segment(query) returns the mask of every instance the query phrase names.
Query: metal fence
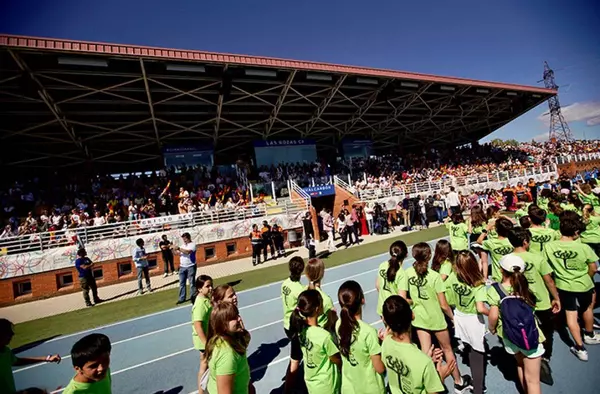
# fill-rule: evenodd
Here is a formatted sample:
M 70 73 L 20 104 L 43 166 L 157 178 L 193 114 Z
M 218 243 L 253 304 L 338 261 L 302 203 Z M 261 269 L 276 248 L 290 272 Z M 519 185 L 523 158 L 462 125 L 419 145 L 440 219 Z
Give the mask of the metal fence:
M 302 207 L 289 201 L 280 200 L 278 204 L 269 206 L 264 204 L 233 209 L 201 211 L 185 214 L 167 216 L 115 223 L 98 226 L 90 226 L 71 228 L 50 232 L 37 233 L 0 239 L 0 251 L 4 254 L 17 254 L 36 251 L 42 251 L 54 248 L 80 243 L 84 245 L 90 242 L 107 239 L 118 238 L 188 228 L 196 226 L 257 218 L 280 214 L 289 214 L 301 211 Z

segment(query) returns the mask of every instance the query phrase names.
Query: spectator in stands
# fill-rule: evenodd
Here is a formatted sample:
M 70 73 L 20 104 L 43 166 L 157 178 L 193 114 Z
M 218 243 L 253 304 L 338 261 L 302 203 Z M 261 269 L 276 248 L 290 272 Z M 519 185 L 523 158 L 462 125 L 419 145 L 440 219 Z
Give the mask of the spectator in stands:
M 167 277 L 169 274 L 169 267 L 171 272 L 171 275 L 179 273 L 174 269 L 174 262 L 172 249 L 172 243 L 168 239 L 166 234 L 162 234 L 162 240 L 158 243 L 161 250 L 162 257 L 164 264 L 164 273 L 163 277 Z
M 148 256 L 145 250 L 144 245 L 144 240 L 140 238 L 135 241 L 137 246 L 134 250 L 133 257 L 137 273 L 138 290 L 137 294 L 142 296 L 143 292 L 142 281 L 142 275 L 144 278 L 146 283 L 146 287 L 148 292 L 152 292 L 149 274 Z
M 179 252 L 180 257 L 179 272 L 179 298 L 176 304 L 180 304 L 186 301 L 187 296 L 186 291 L 187 290 L 186 281 L 189 281 L 190 285 L 191 302 L 194 303 L 194 294 L 196 294 L 195 283 L 195 277 L 197 268 L 196 263 L 196 244 L 192 242 L 190 234 L 186 232 L 181 236 L 183 243 L 182 247 L 176 245 L 173 249 Z
M 78 257 L 75 262 L 75 266 L 78 272 L 79 280 L 86 306 L 90 307 L 93 306 L 89 296 L 89 292 L 91 289 L 95 305 L 102 302 L 98 295 L 96 281 L 93 272 L 94 263 L 87 257 L 86 249 L 80 248 L 77 253 Z

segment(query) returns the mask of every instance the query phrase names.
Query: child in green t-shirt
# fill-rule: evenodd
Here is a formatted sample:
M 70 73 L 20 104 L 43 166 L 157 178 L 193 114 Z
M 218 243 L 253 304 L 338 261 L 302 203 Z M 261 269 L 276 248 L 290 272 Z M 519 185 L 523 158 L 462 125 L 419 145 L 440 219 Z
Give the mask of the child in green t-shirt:
M 201 275 L 196 278 L 195 285 L 196 291 L 194 303 L 192 307 L 192 336 L 194 348 L 200 352 L 200 367 L 198 375 L 198 386 L 199 394 L 203 394 L 203 389 L 201 385 L 202 378 L 204 373 L 208 367 L 204 354 L 208 334 L 209 320 L 212 309 L 211 297 L 213 289 L 213 281 L 211 277 L 207 275 Z
M 321 314 L 318 320 L 320 328 L 321 327 L 333 334 L 335 330 L 335 324 L 337 320 L 337 314 L 330 296 L 321 289 L 322 281 L 325 271 L 323 260 L 317 258 L 313 258 L 308 261 L 305 268 L 305 274 L 310 284 L 305 288 L 317 290 L 320 294 L 323 302 L 323 307 L 321 310 Z
M 497 234 L 496 238 L 487 239 L 487 233 L 482 233 L 480 237 L 478 238 L 477 243 L 481 244 L 483 249 L 489 253 L 492 267 L 492 277 L 497 283 L 502 279 L 499 264 L 500 258 L 512 252 L 513 248 L 507 238 L 509 232 L 514 226 L 511 220 L 505 217 L 499 217 L 494 223 L 490 222 L 487 227 L 489 233 L 494 228 Z
M 455 251 L 466 250 L 469 248 L 468 235 L 468 225 L 464 221 L 463 215 L 460 213 L 454 213 L 451 217 L 450 221 L 446 223 L 446 227 L 449 231 L 450 241 L 452 247 Z
M 540 256 L 544 256 L 543 249 L 544 251 L 544 245 L 549 242 L 560 238 L 560 233 L 555 230 L 546 227 L 547 215 L 546 211 L 536 206 L 531 206 L 529 210 L 529 214 L 531 225 L 529 229 L 531 234 L 531 241 L 530 243 L 529 252 L 536 254 Z
M 9 345 L 14 335 L 14 327 L 11 321 L 1 318 L 0 321 L 0 393 L 12 394 L 16 392 L 16 391 L 12 368 L 14 366 L 22 366 L 45 362 L 60 363 L 61 358 L 58 354 L 45 356 L 46 357 L 16 357 Z
M 111 394 L 110 354 L 112 347 L 109 339 L 105 334 L 93 333 L 82 338 L 75 343 L 71 350 L 71 355 L 72 363 L 76 373 L 63 392 L 65 394 Z
M 581 233 L 580 238 L 582 242 L 589 245 L 594 251 L 598 255 L 600 255 L 600 216 L 595 212 L 594 207 L 590 204 L 585 204 L 582 213 L 584 223 L 586 227 L 585 231 Z
M 338 298 L 341 309 L 340 318 L 336 325 L 336 331 L 339 341 L 339 349 L 342 356 L 342 377 L 341 392 L 345 394 L 385 394 L 385 387 L 383 375 L 385 368 L 381 358 L 381 349 L 377 330 L 368 324 L 362 321 L 362 307 L 365 301 L 364 294 L 359 284 L 355 281 L 350 280 L 342 284 L 338 291 Z
M 447 360 L 447 364 L 443 364 L 443 352 L 439 349 L 434 349 L 433 345 L 421 351 L 411 340 L 412 322 L 413 314 L 409 304 L 402 296 L 394 295 L 386 299 L 383 308 L 383 316 L 386 329 L 381 349 L 382 358 L 387 371 L 390 390 L 392 394 L 417 393 L 443 393 L 445 389 L 442 382 L 456 370 L 456 362 L 454 358 Z
M 408 253 L 408 249 L 406 245 L 403 241 L 398 240 L 392 243 L 389 251 L 390 255 L 390 259 L 380 264 L 376 281 L 376 288 L 378 292 L 378 300 L 376 309 L 379 316 L 382 316 L 382 307 L 384 302 L 389 296 L 398 294 L 398 288 L 404 277 L 404 271 L 402 268 L 402 264 Z
M 341 382 L 339 369 L 342 365 L 339 351 L 330 333 L 318 325 L 318 319 L 323 311 L 323 302 L 320 291 L 310 288 L 299 295 L 297 308 L 292 313 L 290 323 L 290 329 L 299 340 L 304 360 L 304 377 L 309 394 L 339 394 Z
M 445 297 L 445 286 L 439 274 L 428 268 L 431 257 L 431 247 L 426 243 L 421 242 L 414 245 L 412 249 L 412 255 L 415 260 L 413 267 L 407 269 L 404 281 L 400 287 L 399 295 L 406 299 L 411 304 L 414 315 L 414 320 L 412 324 L 415 328 L 421 345 L 421 349 L 425 351 L 430 348 L 432 341 L 432 334 L 436 337 L 448 362 L 455 359 L 444 314 L 453 321 L 453 313 Z M 460 392 L 471 386 L 471 378 L 467 375 L 462 377 L 457 366 L 452 373 L 455 385 L 455 391 Z M 410 299 L 407 298 L 410 293 Z
M 561 239 L 545 244 L 544 252 L 554 272 L 556 286 L 559 294 L 562 307 L 565 310 L 567 325 L 575 343 L 570 349 L 572 353 L 582 361 L 588 361 L 588 354 L 583 343 L 590 345 L 600 344 L 600 335 L 593 331 L 594 318 L 593 311 L 593 301 L 595 297 L 593 278 L 597 270 L 598 257 L 588 245 L 576 241 L 585 229 L 585 225 L 578 214 L 574 212 L 565 212 L 561 215 L 560 222 Z M 582 339 L 579 321 L 581 315 L 584 326 Z

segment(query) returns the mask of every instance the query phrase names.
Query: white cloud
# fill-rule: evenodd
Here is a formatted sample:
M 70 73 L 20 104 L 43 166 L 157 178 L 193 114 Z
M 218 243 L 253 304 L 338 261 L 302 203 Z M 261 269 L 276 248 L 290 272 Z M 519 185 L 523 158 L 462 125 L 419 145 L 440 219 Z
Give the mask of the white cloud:
M 547 132 L 540 134 L 533 137 L 532 139 L 537 142 L 544 142 L 548 140 L 549 138 L 549 133 Z
M 591 102 L 575 103 L 561 108 L 564 117 L 567 122 L 585 121 L 588 126 L 594 126 L 600 124 L 600 102 L 589 101 Z M 544 124 L 549 125 L 550 119 L 549 111 L 545 111 L 542 115 L 538 116 L 538 120 L 542 121 Z

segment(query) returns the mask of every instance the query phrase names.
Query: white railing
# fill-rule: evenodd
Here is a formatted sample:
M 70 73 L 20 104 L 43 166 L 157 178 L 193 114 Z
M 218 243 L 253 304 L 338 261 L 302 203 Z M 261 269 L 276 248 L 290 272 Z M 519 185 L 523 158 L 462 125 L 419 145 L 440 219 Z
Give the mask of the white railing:
M 355 188 L 345 181 L 336 175 L 334 175 L 333 180 L 334 180 L 334 184 L 349 192 L 353 194 L 355 193 Z
M 590 152 L 592 153 L 578 154 L 573 154 L 563 155 L 557 156 L 553 158 L 553 162 L 559 164 L 565 164 L 573 161 L 576 162 L 593 160 L 600 159 L 600 152 Z
M 262 204 L 232 209 L 201 211 L 185 214 L 166 216 L 108 224 L 99 226 L 90 226 L 71 228 L 50 232 L 37 233 L 0 239 L 0 251 L 4 254 L 17 254 L 36 251 L 42 251 L 74 244 L 78 242 L 84 245 L 90 242 L 105 239 L 118 238 L 192 227 L 196 226 L 257 218 L 285 213 L 286 214 L 299 212 L 301 208 L 287 201 L 281 201 L 276 205 L 269 206 Z
M 459 191 L 481 190 L 502 187 L 507 183 L 526 182 L 530 178 L 540 181 L 542 177 L 557 176 L 556 169 L 553 164 L 552 166 L 533 167 L 517 170 L 505 171 L 493 173 L 480 174 L 463 177 L 454 177 L 443 180 L 431 182 L 422 182 L 406 184 L 395 187 L 390 187 L 366 189 L 357 191 L 359 198 L 363 201 L 370 201 L 390 197 L 403 197 L 407 195 L 415 195 L 419 194 L 432 195 L 443 191 L 447 191 L 450 186 L 455 186 Z
M 295 198 L 293 194 L 290 195 L 292 202 L 299 202 L 306 207 L 307 210 L 310 207 L 311 203 L 311 198 L 309 194 L 298 185 L 295 181 L 291 180 L 290 181 L 290 189 L 296 193 L 300 198 L 301 199 Z

